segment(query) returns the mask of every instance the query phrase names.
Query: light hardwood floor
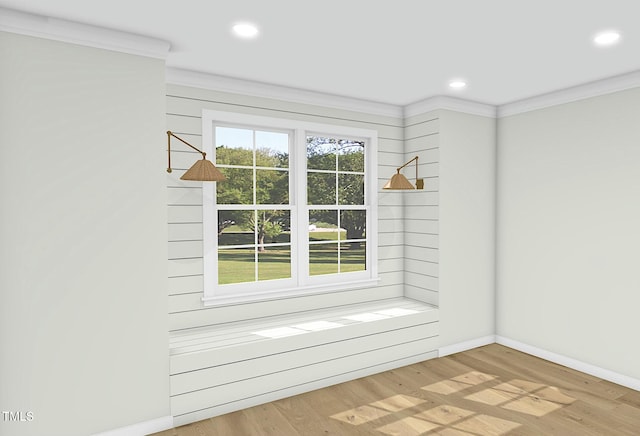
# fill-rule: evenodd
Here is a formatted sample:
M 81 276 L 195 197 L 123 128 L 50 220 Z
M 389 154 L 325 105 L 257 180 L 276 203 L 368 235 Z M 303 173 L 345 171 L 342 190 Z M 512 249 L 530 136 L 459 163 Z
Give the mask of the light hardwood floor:
M 530 435 L 541 436 L 640 435 L 640 392 L 629 389 L 531 356 L 499 345 L 494 344 L 465 352 L 416 364 L 191 424 L 154 434 L 157 436 L 204 436 L 215 435 L 246 436 L 389 435 L 409 436 L 421 434 L 434 435 Z

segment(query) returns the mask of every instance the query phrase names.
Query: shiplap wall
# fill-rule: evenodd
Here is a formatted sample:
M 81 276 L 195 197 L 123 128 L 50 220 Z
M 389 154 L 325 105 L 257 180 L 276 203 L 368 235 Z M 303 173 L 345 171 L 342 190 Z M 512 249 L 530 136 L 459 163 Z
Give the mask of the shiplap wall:
M 167 175 L 169 238 L 169 309 L 170 333 L 173 338 L 212 331 L 215 336 L 245 320 L 255 327 L 272 315 L 306 316 L 314 310 L 339 308 L 360 303 L 398 304 L 397 297 L 408 297 L 434 305 L 438 304 L 438 261 L 439 119 L 433 112 L 413 117 L 407 122 L 403 119 L 280 101 L 176 85 L 167 85 L 167 127 L 197 147 L 202 147 L 202 109 L 209 109 L 377 130 L 378 135 L 378 267 L 380 282 L 376 287 L 267 301 L 209 307 L 203 307 L 203 235 L 201 183 L 185 182 L 178 179 L 199 155 L 189 150 L 173 147 L 173 173 Z M 232 362 L 221 366 L 208 362 L 190 367 L 186 371 L 195 382 L 188 392 L 179 389 L 179 380 L 184 377 L 177 363 L 179 358 L 172 348 L 172 412 L 176 426 L 334 383 L 437 356 L 438 338 L 438 311 L 428 312 L 417 317 L 408 329 L 395 321 L 391 323 L 396 335 L 392 337 L 388 326 L 370 322 L 369 340 L 379 348 L 354 355 L 351 342 L 361 343 L 364 339 L 345 330 L 333 339 L 334 345 L 307 346 L 303 351 L 293 349 L 282 354 L 279 366 L 280 379 L 275 381 L 258 370 L 265 357 L 247 348 L 252 363 Z M 417 154 L 420 158 L 420 176 L 425 179 L 425 189 L 421 191 L 382 191 L 382 187 L 397 168 Z M 238 372 L 242 380 L 217 386 L 209 374 Z M 315 369 L 296 367 L 294 356 L 304 353 L 304 366 L 325 358 L 328 367 Z M 411 180 L 415 175 L 413 166 L 404 171 Z M 300 381 L 295 376 L 301 369 L 305 375 Z M 230 353 L 226 348 L 213 354 Z M 417 335 L 409 341 L 408 331 Z M 249 390 L 242 384 L 251 381 Z M 202 399 L 202 392 L 210 393 Z
M 439 195 L 439 164 L 440 158 L 439 139 L 439 120 L 437 112 L 433 111 L 405 119 L 405 162 L 416 156 L 419 157 L 418 176 L 424 179 L 424 189 L 402 193 L 405 241 L 404 250 L 404 282 L 405 296 L 426 302 L 437 306 L 439 302 Z M 414 167 L 409 167 L 404 170 L 406 177 L 415 177 Z
M 379 273 L 381 280 L 377 287 L 328 294 L 290 298 L 285 301 L 270 301 L 205 308 L 201 301 L 203 286 L 202 228 L 202 184 L 178 180 L 184 171 L 199 155 L 176 146 L 172 155 L 173 173 L 167 175 L 169 239 L 169 307 L 170 331 L 213 325 L 274 315 L 404 296 L 407 281 L 411 297 L 430 303 L 437 303 L 437 231 L 438 145 L 437 141 L 438 119 L 431 114 L 413 117 L 406 128 L 403 119 L 295 103 L 169 84 L 167 88 L 167 127 L 197 147 L 201 147 L 201 114 L 203 109 L 210 109 L 378 130 L 378 184 L 381 189 L 389 176 L 413 154 L 420 154 L 420 173 L 425 179 L 425 191 L 411 193 L 382 191 L 379 195 Z M 405 230 L 411 239 L 411 245 L 405 246 Z M 410 134 L 405 145 L 405 129 Z M 407 168 L 407 176 L 411 177 L 412 169 Z
M 439 340 L 439 310 L 433 306 L 406 298 L 395 298 L 341 307 L 268 318 L 201 329 L 191 329 L 173 333 L 171 340 L 171 409 L 175 425 L 181 425 L 283 398 L 334 384 L 437 357 Z M 282 329 L 297 329 L 297 334 L 273 337 L 255 332 L 271 332 Z M 309 327 L 313 322 L 334 323 L 332 328 L 312 331 Z M 382 317 L 374 321 L 359 320 L 363 314 L 377 314 Z

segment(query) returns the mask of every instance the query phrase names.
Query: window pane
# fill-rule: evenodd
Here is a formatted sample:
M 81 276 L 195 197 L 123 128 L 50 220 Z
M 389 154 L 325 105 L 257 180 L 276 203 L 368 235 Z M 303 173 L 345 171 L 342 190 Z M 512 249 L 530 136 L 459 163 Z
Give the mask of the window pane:
M 258 222 L 257 230 L 259 250 L 260 252 L 266 244 L 281 243 L 289 243 L 291 239 L 290 236 L 290 211 L 284 210 L 257 210 Z
M 347 272 L 362 271 L 366 270 L 366 242 L 353 242 L 351 243 L 342 243 L 340 249 L 340 272 Z
M 224 181 L 216 183 L 217 199 L 217 204 L 253 204 L 253 170 L 249 169 L 225 168 L 219 168 L 221 172 L 228 178 Z
M 334 274 L 338 272 L 338 244 L 334 243 L 330 243 L 326 244 L 314 244 L 309 246 L 309 275 L 314 276 L 328 274 Z
M 309 213 L 309 241 L 337 241 L 339 237 L 337 215 L 337 211 L 333 210 L 311 210 Z
M 291 249 L 287 246 L 279 246 L 277 247 L 269 247 L 263 252 L 259 252 L 258 263 L 258 279 L 259 281 L 289 278 L 291 277 Z
M 241 165 L 249 166 L 253 165 L 253 130 L 223 127 L 216 127 L 215 133 L 216 137 L 215 141 L 216 145 L 216 164 Z
M 285 133 L 273 132 L 256 131 L 256 165 L 266 167 L 287 168 L 289 164 L 289 135 Z
M 218 251 L 218 284 L 226 284 L 247 282 L 251 282 L 255 281 L 255 248 L 229 249 L 220 248 Z
M 309 172 L 307 182 L 307 204 L 314 205 L 336 205 L 336 178 L 334 173 L 323 173 Z
M 218 212 L 218 244 L 222 246 L 255 244 L 255 238 L 253 228 L 251 225 L 253 215 L 253 211 L 239 210 L 222 210 Z
M 338 174 L 338 192 L 339 204 L 344 205 L 364 205 L 364 175 L 350 174 Z
M 332 138 L 319 137 L 315 136 L 307 136 L 307 168 L 311 169 L 336 171 L 336 140 Z
M 341 240 L 348 239 L 346 240 L 363 239 L 366 237 L 366 210 L 344 210 L 340 212 L 340 222 L 341 228 L 345 230 L 346 232 L 345 238 Z
M 338 157 L 338 170 L 341 171 L 360 172 L 364 172 L 364 142 L 360 141 L 344 140 L 339 140 Z
M 256 170 L 256 200 L 257 204 L 289 204 L 289 171 L 269 170 Z

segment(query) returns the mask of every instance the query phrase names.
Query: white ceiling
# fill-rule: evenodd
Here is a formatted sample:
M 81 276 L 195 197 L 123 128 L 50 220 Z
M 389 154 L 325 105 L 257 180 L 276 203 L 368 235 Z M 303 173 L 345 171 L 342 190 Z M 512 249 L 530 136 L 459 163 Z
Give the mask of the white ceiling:
M 135 33 L 168 41 L 171 45 L 167 66 L 397 105 L 405 105 L 437 95 L 450 95 L 487 104 L 500 105 L 613 76 L 640 70 L 640 0 L 397 0 L 393 1 L 351 0 L 306 1 L 302 0 L 102 0 L 0 0 L 1 7 Z M 611 48 L 596 48 L 592 42 L 593 34 L 605 29 L 618 29 L 622 34 L 622 42 Z M 237 21 L 251 21 L 259 26 L 261 36 L 252 40 L 239 40 L 232 35 L 230 28 Z M 452 78 L 465 78 L 469 87 L 460 91 L 449 90 L 447 83 Z

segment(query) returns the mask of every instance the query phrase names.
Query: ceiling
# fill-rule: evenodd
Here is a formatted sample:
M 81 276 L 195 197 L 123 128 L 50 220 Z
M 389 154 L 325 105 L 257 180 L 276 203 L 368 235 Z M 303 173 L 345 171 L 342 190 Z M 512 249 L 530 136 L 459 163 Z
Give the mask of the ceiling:
M 135 33 L 168 41 L 171 45 L 167 66 L 402 106 L 434 96 L 447 95 L 494 105 L 504 104 L 605 78 L 640 70 L 640 0 L 397 0 L 393 1 L 349 0 L 306 1 L 302 0 L 182 0 L 178 1 L 160 0 L 0 0 L 1 7 Z M 609 48 L 595 47 L 591 39 L 598 31 L 614 28 L 622 33 L 621 43 Z M 232 25 L 240 21 L 251 21 L 259 27 L 259 37 L 249 40 L 238 39 L 231 32 Z M 451 90 L 447 83 L 454 78 L 466 79 L 468 86 L 461 90 Z

